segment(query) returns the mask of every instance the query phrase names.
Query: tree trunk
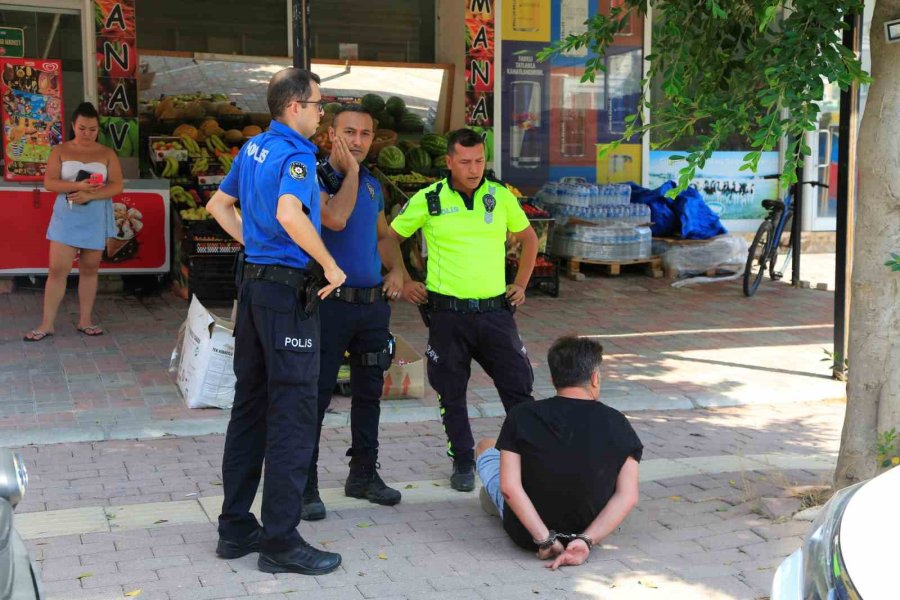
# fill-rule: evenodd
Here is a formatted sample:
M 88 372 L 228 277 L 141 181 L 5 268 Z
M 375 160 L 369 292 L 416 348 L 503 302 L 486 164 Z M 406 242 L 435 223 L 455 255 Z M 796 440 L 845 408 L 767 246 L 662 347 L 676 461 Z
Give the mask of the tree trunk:
M 869 92 L 859 136 L 858 149 L 859 188 L 855 227 L 848 354 L 849 368 L 848 399 L 839 457 L 834 479 L 836 487 L 844 487 L 873 476 L 878 470 L 875 447 L 877 434 L 895 428 L 900 429 L 900 272 L 892 272 L 884 263 L 891 259 L 891 252 L 900 253 L 900 43 L 890 44 L 885 43 L 884 24 L 886 20 L 900 18 L 900 0 L 877 0 L 871 25 L 872 83 Z

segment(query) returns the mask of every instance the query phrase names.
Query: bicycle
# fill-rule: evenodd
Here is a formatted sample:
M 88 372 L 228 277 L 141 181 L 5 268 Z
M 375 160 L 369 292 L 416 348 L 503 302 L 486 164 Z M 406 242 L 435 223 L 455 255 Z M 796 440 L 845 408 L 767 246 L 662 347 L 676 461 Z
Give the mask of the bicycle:
M 768 267 L 770 278 L 775 281 L 780 280 L 783 276 L 783 272 L 791 258 L 793 246 L 792 244 L 794 211 L 793 194 L 796 184 L 783 200 L 772 199 L 762 200 L 762 207 L 769 211 L 756 233 L 750 246 L 743 276 L 743 291 L 746 297 L 754 296 Z M 780 246 L 786 246 L 787 250 L 781 270 L 775 270 Z M 799 184 L 827 188 L 829 185 L 816 181 L 806 181 Z M 764 175 L 762 179 L 780 179 L 781 175 Z M 786 232 L 788 236 L 787 243 L 782 244 L 782 237 Z

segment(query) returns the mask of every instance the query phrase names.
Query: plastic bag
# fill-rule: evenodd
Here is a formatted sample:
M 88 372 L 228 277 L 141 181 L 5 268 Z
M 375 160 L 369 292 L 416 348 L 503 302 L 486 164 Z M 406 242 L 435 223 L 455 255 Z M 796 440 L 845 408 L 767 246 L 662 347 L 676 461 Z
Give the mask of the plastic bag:
M 666 275 L 677 280 L 701 276 L 703 280 L 695 282 L 723 281 L 736 278 L 743 274 L 749 247 L 747 241 L 742 237 L 731 235 L 723 235 L 704 242 L 680 244 L 669 244 L 663 258 Z

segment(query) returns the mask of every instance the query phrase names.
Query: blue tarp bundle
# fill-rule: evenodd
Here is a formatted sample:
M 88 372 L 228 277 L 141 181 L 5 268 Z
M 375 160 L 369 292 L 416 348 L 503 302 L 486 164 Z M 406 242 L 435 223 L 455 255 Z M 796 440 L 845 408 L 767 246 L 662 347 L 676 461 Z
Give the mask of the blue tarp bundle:
M 631 202 L 645 204 L 650 207 L 653 224 L 650 228 L 654 237 L 673 237 L 687 239 L 707 239 L 727 233 L 718 216 L 707 205 L 698 191 L 692 188 L 683 191 L 674 199 L 668 198 L 665 193 L 676 186 L 676 182 L 668 181 L 656 189 L 648 189 L 631 183 Z

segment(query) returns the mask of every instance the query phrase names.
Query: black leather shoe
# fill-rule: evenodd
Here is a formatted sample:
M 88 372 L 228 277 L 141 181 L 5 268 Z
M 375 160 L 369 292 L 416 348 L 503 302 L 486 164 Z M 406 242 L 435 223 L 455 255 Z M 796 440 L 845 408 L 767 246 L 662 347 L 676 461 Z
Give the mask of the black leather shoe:
M 318 479 L 316 470 L 310 470 L 305 488 L 302 495 L 301 520 L 310 521 L 323 520 L 326 516 L 326 508 L 320 497 L 318 487 Z
M 468 461 L 454 461 L 453 468 L 453 473 L 450 479 L 452 489 L 463 492 L 469 492 L 474 490 L 475 486 L 475 468 L 473 463 Z
M 258 560 L 258 567 L 260 571 L 268 573 L 294 573 L 306 575 L 322 575 L 332 572 L 341 565 L 341 555 L 316 549 L 303 540 L 299 546 L 291 550 L 280 552 L 269 552 L 261 551 Z
M 373 462 L 364 462 L 356 463 L 351 459 L 349 475 L 345 483 L 345 496 L 364 499 L 376 504 L 387 506 L 392 506 L 400 502 L 402 496 L 401 492 L 386 485 L 377 472 L 377 464 Z
M 243 540 L 235 542 L 219 538 L 216 549 L 216 553 L 220 558 L 229 559 L 234 559 L 239 558 L 251 553 L 259 551 L 262 529 L 258 528 Z

